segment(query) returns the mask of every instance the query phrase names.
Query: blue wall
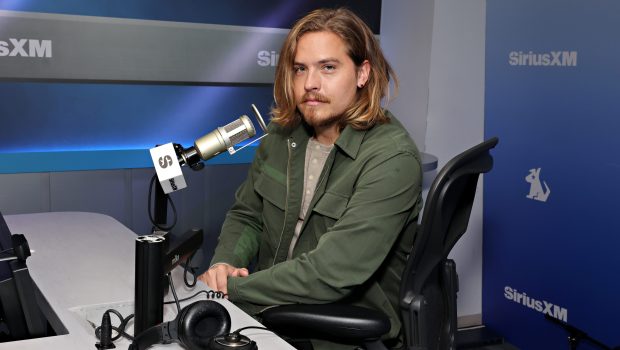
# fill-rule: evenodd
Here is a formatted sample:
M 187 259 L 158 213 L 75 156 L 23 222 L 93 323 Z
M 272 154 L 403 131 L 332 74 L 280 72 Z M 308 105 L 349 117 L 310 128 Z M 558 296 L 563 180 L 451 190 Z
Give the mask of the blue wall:
M 517 346 L 526 349 L 552 349 L 567 348 L 566 331 L 543 318 L 548 313 L 582 330 L 611 346 L 620 344 L 617 317 L 620 313 L 617 292 L 620 288 L 620 231 L 617 224 L 615 199 L 620 195 L 620 117 L 620 84 L 620 49 L 617 38 L 620 28 L 620 3 L 616 1 L 538 0 L 504 0 L 487 2 L 486 92 L 485 129 L 486 136 L 498 135 L 501 141 L 496 151 L 496 164 L 492 173 L 485 177 L 483 317 L 485 323 L 498 330 Z
M 196 83 L 149 81 L 134 82 L 104 81 L 88 81 L 72 79 L 9 79 L 0 77 L 0 173 L 151 167 L 148 148 L 168 142 L 176 142 L 188 146 L 198 137 L 245 114 L 252 116 L 250 105 L 255 103 L 266 119 L 272 103 L 272 84 L 212 84 L 207 81 Z M 0 10 L 120 18 L 278 28 L 288 28 L 298 18 L 313 8 L 344 5 L 359 13 L 378 34 L 381 2 L 377 0 L 360 3 L 355 1 L 285 1 L 271 0 L 258 3 L 236 0 L 223 2 L 197 0 L 178 2 L 159 0 L 140 0 L 136 1 L 104 0 L 89 1 L 71 0 L 48 1 L 42 0 L 18 1 L 0 0 Z M 246 156 L 229 158 L 224 154 L 210 163 L 249 162 L 253 152 L 246 152 Z M 18 31 L 9 31 L 0 24 L 0 44 L 18 36 Z M 0 55 L 0 61 L 16 59 Z
M 43 0 L 0 0 L 0 10 L 20 11 L 92 16 L 184 22 L 279 28 L 290 28 L 295 21 L 306 13 L 316 8 L 325 7 L 345 6 L 353 10 L 378 34 L 380 26 L 381 1 L 377 0 L 368 1 L 344 0 L 304 0 L 300 1 L 274 0 L 265 0 L 258 2 L 243 0 L 188 0 L 171 2 L 164 0 L 134 0 L 130 2 L 123 0 L 57 0 L 53 1 Z
M 0 130 L 0 173 L 152 167 L 147 148 L 173 141 L 188 147 L 197 138 L 246 114 L 253 117 L 249 104 L 255 103 L 266 118 L 272 101 L 272 87 L 185 86 L 101 83 L 5 82 L 0 84 L 0 114 L 2 122 Z M 248 162 L 252 157 L 232 157 L 224 154 L 213 160 L 218 163 Z

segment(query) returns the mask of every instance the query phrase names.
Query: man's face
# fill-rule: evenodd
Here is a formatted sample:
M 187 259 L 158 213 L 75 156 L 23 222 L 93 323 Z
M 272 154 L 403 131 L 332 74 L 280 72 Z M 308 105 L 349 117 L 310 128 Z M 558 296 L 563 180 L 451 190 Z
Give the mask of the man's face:
M 304 119 L 308 124 L 316 128 L 332 126 L 339 121 L 343 113 L 355 101 L 358 85 L 365 84 L 367 74 L 358 74 L 358 69 L 347 53 L 347 47 L 337 34 L 322 31 L 306 33 L 298 40 L 294 63 L 294 81 L 293 86 L 296 104 Z

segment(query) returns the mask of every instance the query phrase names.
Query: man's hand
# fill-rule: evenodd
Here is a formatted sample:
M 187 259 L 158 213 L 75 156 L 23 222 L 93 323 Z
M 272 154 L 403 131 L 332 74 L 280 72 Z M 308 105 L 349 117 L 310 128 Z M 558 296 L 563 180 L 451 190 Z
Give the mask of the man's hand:
M 229 276 L 238 277 L 245 277 L 249 275 L 249 271 L 245 268 L 237 268 L 231 265 L 223 263 L 219 263 L 214 265 L 208 270 L 198 277 L 202 281 L 215 291 L 219 291 L 227 294 L 227 280 Z

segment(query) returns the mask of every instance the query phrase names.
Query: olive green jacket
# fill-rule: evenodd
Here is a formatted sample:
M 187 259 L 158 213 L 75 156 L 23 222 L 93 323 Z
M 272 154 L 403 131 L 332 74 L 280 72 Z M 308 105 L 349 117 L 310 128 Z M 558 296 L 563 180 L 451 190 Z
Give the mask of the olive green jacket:
M 307 143 L 312 134 L 309 128 L 303 124 L 291 130 L 270 123 L 268 136 L 262 140 L 246 180 L 237 191 L 235 203 L 226 217 L 212 263 L 225 262 L 237 267 L 247 267 L 257 255 L 256 271 L 246 277 L 229 277 L 228 282 L 228 298 L 253 315 L 268 306 L 297 303 L 319 304 L 338 301 L 381 310 L 389 316 L 392 327 L 387 339 L 396 338 L 400 331 L 398 304 L 399 283 L 413 240 L 417 218 L 421 205 L 421 169 L 419 153 L 408 133 L 388 111 L 391 121 L 361 132 L 348 126 L 344 128 L 327 159 L 291 259 L 286 259 L 300 211 L 304 181 L 305 152 Z

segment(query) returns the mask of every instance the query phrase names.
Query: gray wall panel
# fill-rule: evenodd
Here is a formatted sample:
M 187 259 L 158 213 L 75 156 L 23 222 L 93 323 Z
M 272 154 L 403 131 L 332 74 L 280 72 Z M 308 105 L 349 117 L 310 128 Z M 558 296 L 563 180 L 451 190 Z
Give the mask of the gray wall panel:
M 151 227 L 147 212 L 148 185 L 151 178 L 155 173 L 154 169 L 145 168 L 143 169 L 131 169 L 131 189 L 130 189 L 132 198 L 131 217 L 132 225 L 129 229 L 140 235 L 146 234 L 150 233 Z
M 41 212 L 46 212 L 50 210 L 49 173 L 25 173 L 21 174 L 0 174 L 0 212 L 6 215 Z
M 238 187 L 245 180 L 250 164 L 235 164 L 231 165 L 210 166 L 205 168 L 206 173 L 205 180 L 205 189 L 202 200 L 204 207 L 203 215 L 205 224 L 204 247 L 204 255 L 202 268 L 207 268 L 213 254 L 213 250 L 216 245 L 222 224 L 226 214 L 234 202 L 234 195 Z
M 50 173 L 50 185 L 51 211 L 82 211 L 102 213 L 115 218 L 126 226 L 131 227 L 131 217 L 130 212 L 131 208 L 130 183 L 125 170 L 107 170 L 105 171 L 83 171 Z
M 180 234 L 193 227 L 200 228 L 204 228 L 205 224 L 203 216 L 205 205 L 203 198 L 203 194 L 205 190 L 205 180 L 207 173 L 204 169 L 201 171 L 195 171 L 185 168 L 183 170 L 185 179 L 188 187 L 186 189 L 173 193 L 172 197 L 176 206 L 178 214 L 178 223 L 175 231 Z

